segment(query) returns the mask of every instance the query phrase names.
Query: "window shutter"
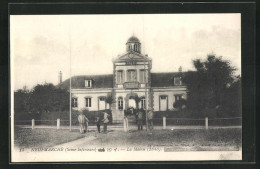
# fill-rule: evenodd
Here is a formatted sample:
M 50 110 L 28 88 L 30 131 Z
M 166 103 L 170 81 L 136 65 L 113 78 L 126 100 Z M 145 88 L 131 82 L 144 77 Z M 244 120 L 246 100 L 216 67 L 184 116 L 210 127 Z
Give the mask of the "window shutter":
M 86 98 L 86 107 L 89 107 L 89 100 L 90 99 Z
M 126 82 L 125 81 L 125 74 L 123 70 L 122 72 L 122 83 Z
M 147 70 L 144 70 L 144 82 L 147 83 Z
M 137 79 L 137 71 L 135 69 L 134 74 L 134 80 L 136 83 Z
M 131 72 L 129 71 L 127 71 L 127 80 L 128 82 L 131 81 Z
M 91 107 L 91 98 L 89 98 L 89 107 Z
M 120 79 L 119 74 L 120 74 L 118 70 L 116 73 L 116 81 L 118 85 L 119 83 L 119 77 Z
M 144 71 L 142 70 L 140 70 L 140 75 L 139 73 L 140 77 L 140 82 L 143 83 L 144 81 L 143 82 L 144 76 Z

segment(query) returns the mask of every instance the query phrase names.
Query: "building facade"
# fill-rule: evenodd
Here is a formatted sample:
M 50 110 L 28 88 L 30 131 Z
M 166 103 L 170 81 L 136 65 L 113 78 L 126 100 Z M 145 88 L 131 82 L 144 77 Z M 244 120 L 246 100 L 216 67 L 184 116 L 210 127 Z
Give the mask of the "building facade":
M 113 117 L 113 119 L 118 121 L 123 120 L 124 114 L 124 110 L 131 107 L 136 108 L 153 108 L 155 112 L 158 111 L 165 111 L 170 109 L 174 109 L 173 105 L 175 101 L 181 98 L 186 99 L 187 92 L 186 87 L 182 82 L 182 72 L 158 73 L 152 73 L 152 59 L 145 54 L 142 54 L 141 49 L 141 44 L 138 38 L 131 36 L 126 43 L 126 53 L 120 55 L 115 59 L 113 61 L 113 74 L 106 75 L 76 76 L 72 77 L 72 107 L 76 110 L 88 109 L 90 111 L 104 110 L 105 109 L 111 108 Z M 114 101 L 110 106 L 106 101 L 106 97 L 112 97 Z M 135 98 L 137 96 L 141 99 L 139 105 L 136 105 Z M 62 84 L 68 84 L 69 80 L 67 80 Z

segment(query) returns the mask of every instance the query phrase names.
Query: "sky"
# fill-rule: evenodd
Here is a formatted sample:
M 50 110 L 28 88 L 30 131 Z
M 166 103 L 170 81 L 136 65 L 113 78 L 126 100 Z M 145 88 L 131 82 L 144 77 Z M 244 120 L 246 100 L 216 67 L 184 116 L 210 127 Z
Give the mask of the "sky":
M 198 59 L 206 59 L 207 54 L 213 53 L 218 56 L 222 56 L 224 60 L 229 60 L 232 66 L 237 67 L 236 75 L 241 75 L 241 25 L 240 14 L 137 14 L 129 14 L 125 15 L 10 15 L 10 47 L 11 69 L 13 77 L 13 84 L 15 90 L 23 88 L 26 85 L 30 90 L 37 84 L 49 83 L 58 84 L 58 72 L 62 71 L 64 81 L 70 77 L 70 62 L 71 64 L 71 76 L 80 75 L 112 74 L 113 67 L 112 60 L 121 54 L 126 52 L 125 44 L 130 37 L 134 35 L 139 39 L 142 44 L 142 53 L 148 55 L 152 60 L 153 65 L 152 72 L 176 72 L 181 65 L 183 71 L 194 70 L 191 60 Z

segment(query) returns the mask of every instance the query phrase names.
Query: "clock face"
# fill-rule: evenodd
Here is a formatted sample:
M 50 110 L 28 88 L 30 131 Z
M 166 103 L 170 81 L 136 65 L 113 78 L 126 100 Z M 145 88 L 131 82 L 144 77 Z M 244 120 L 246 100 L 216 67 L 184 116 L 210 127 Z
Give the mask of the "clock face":
M 129 54 L 129 57 L 132 58 L 134 57 L 134 54 L 130 53 L 132 54 Z

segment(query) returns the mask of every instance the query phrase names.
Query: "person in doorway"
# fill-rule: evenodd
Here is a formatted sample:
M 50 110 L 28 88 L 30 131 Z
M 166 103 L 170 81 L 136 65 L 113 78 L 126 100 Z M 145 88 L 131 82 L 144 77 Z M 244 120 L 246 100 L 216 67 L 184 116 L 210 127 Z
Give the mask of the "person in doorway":
M 153 128 L 153 110 L 154 109 L 150 108 L 149 107 L 147 116 L 148 120 L 148 126 L 149 130 L 152 130 Z
M 97 128 L 99 133 L 100 133 L 100 124 L 101 120 L 100 120 L 99 116 L 97 116 L 95 121 L 96 123 Z
M 105 134 L 106 132 L 107 134 L 107 124 L 109 123 L 109 119 L 108 118 L 110 115 L 108 113 L 104 112 L 104 119 L 102 120 L 104 124 L 104 130 L 103 128 Z
M 140 110 L 138 110 L 137 114 L 137 118 L 138 130 L 143 130 L 143 123 L 142 125 L 143 117 L 143 112 Z
M 82 134 L 86 132 L 87 128 L 87 124 L 89 121 L 87 117 L 82 113 L 84 112 L 80 112 L 79 117 L 78 115 L 78 120 L 80 128 L 80 133 L 82 133 Z

